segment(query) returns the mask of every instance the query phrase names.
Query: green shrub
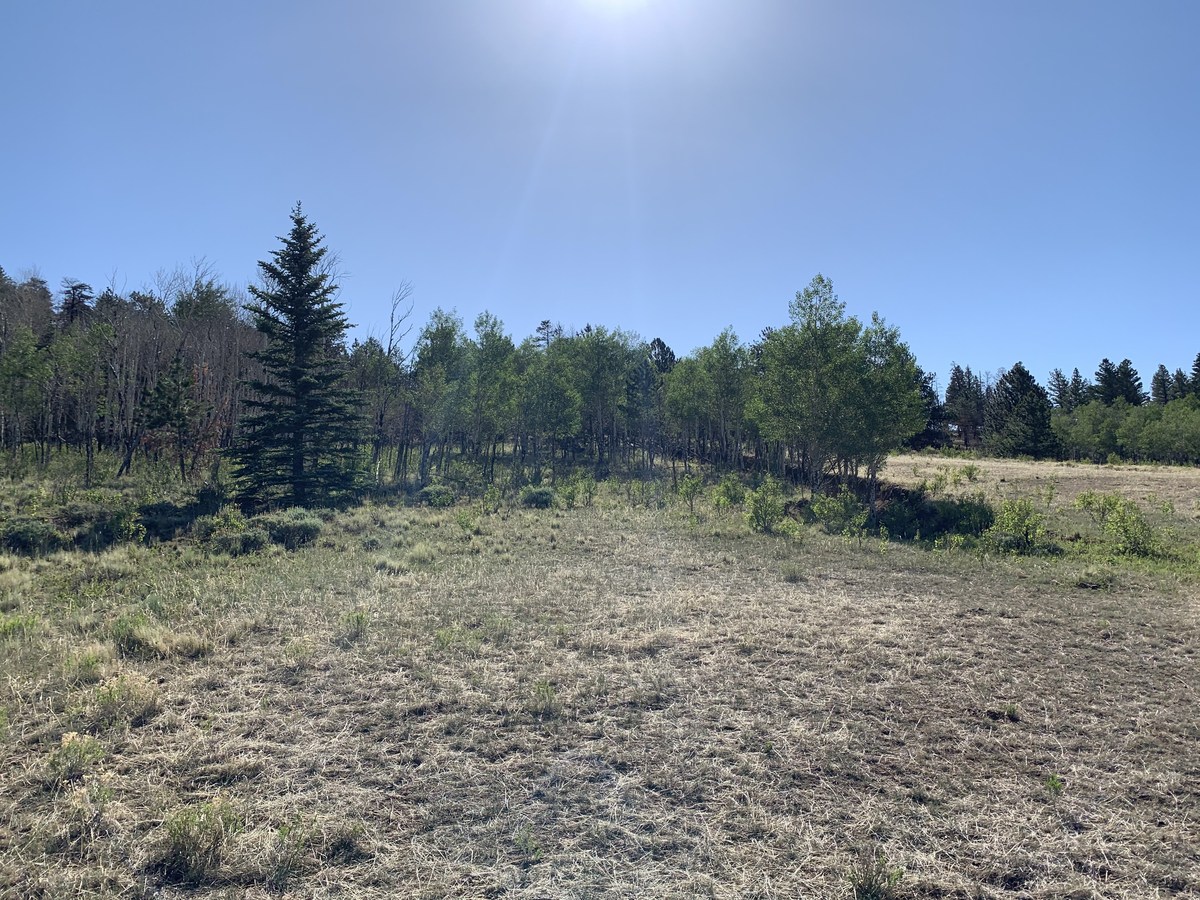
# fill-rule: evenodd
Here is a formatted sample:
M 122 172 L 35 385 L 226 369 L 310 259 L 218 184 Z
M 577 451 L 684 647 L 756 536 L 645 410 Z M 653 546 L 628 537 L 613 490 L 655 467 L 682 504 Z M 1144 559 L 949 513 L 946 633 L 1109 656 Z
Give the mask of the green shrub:
M 1075 505 L 1088 513 L 1106 537 L 1113 542 L 1116 552 L 1124 555 L 1149 556 L 1155 552 L 1156 541 L 1153 529 L 1140 509 L 1132 501 L 1115 494 L 1098 494 L 1094 492 L 1086 492 L 1078 497 Z
M 744 503 L 747 491 L 745 486 L 738 476 L 732 473 L 724 476 L 718 484 L 714 494 L 714 503 L 719 509 L 724 507 L 739 506 Z
M 814 496 L 811 505 L 811 511 L 814 518 L 827 533 L 849 536 L 861 535 L 867 522 L 868 510 L 849 489 L 843 486 L 837 496 L 823 495 Z
M 875 854 L 864 848 L 859 853 L 857 858 L 848 871 L 846 877 L 850 884 L 854 900 L 891 900 L 897 896 L 896 889 L 903 877 L 903 870 L 892 867 L 882 853 Z
M 291 550 L 313 543 L 323 530 L 323 522 L 316 514 L 304 508 L 294 507 L 283 511 L 257 517 L 253 522 L 266 529 L 271 541 Z
M 93 737 L 75 732 L 67 732 L 62 735 L 60 745 L 47 760 L 46 779 L 49 784 L 58 787 L 79 780 L 98 762 L 107 756 L 107 751 L 99 741 Z
M 786 518 L 785 504 L 781 486 L 777 480 L 768 476 L 759 488 L 748 493 L 746 504 L 746 520 L 752 531 L 770 533 L 781 530 Z
M 29 638 L 38 630 L 39 624 L 37 617 L 31 614 L 6 614 L 0 613 L 0 641 L 15 640 L 20 640 Z
M 0 525 L 0 539 L 6 549 L 27 555 L 43 555 L 69 546 L 69 539 L 49 522 L 29 516 L 16 516 Z
M 1015 500 L 1004 500 L 996 514 L 994 523 L 985 534 L 986 541 L 995 549 L 1001 552 L 1026 555 L 1049 549 L 1046 539 L 1046 531 L 1043 516 L 1036 509 L 1030 499 L 1017 499 Z
M 452 487 L 444 484 L 431 484 L 422 488 L 417 495 L 419 503 L 435 508 L 447 508 L 453 506 L 457 499 L 456 493 Z
M 263 550 L 270 542 L 270 536 L 266 530 L 260 527 L 252 526 L 240 532 L 222 533 L 213 536 L 210 540 L 209 545 L 214 552 L 226 554 L 230 556 L 238 556 L 250 554 Z
M 247 519 L 236 506 L 231 505 L 220 508 L 216 513 L 197 517 L 192 524 L 191 532 L 194 537 L 202 542 L 207 540 L 217 533 L 240 532 L 247 527 Z
M 698 475 L 686 475 L 678 481 L 677 490 L 678 496 L 688 504 L 690 514 L 695 516 L 695 501 L 701 494 L 703 490 L 703 479 Z
M 527 486 L 522 489 L 520 497 L 522 505 L 529 508 L 544 509 L 550 508 L 554 505 L 555 493 L 552 488 L 541 486 Z
M 177 811 L 166 819 L 164 826 L 166 833 L 166 844 L 157 867 L 169 881 L 195 883 L 210 878 L 220 866 L 227 841 L 242 829 L 243 823 L 241 818 L 227 801 L 221 799 Z
M 145 724 L 161 710 L 161 698 L 157 687 L 143 676 L 133 673 L 118 675 L 96 688 L 89 699 L 85 713 L 89 728 L 104 729 L 120 726 L 138 727 Z

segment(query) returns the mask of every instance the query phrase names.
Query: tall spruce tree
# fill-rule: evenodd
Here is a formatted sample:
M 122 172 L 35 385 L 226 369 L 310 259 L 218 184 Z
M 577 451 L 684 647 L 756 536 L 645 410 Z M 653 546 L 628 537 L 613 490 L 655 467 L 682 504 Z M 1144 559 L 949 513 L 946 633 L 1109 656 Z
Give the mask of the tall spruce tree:
M 264 284 L 248 288 L 255 302 L 248 305 L 256 329 L 265 336 L 266 346 L 253 355 L 261 363 L 265 377 L 246 382 L 251 391 L 242 420 L 242 438 L 233 455 L 238 467 L 241 499 L 248 505 L 282 504 L 303 506 L 330 503 L 352 491 L 356 483 L 360 424 L 357 397 L 344 378 L 346 360 L 344 340 L 348 325 L 331 275 L 321 267 L 327 251 L 314 224 L 306 220 L 298 203 L 291 214 L 292 228 L 270 260 L 258 262 Z
M 1002 376 L 988 396 L 985 414 L 988 449 L 997 455 L 1004 456 L 1028 455 L 1037 458 L 1051 455 L 1057 450 L 1057 443 L 1051 428 L 1051 404 L 1048 394 L 1021 363 L 1017 362 L 1009 371 Z

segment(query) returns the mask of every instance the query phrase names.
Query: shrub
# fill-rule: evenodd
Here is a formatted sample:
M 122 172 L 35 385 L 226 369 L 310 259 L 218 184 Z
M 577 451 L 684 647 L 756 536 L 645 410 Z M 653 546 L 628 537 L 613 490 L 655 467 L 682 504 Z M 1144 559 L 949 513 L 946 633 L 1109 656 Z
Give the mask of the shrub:
M 98 762 L 107 756 L 107 752 L 101 743 L 93 737 L 72 731 L 63 734 L 59 746 L 51 755 L 47 762 L 46 778 L 50 785 L 58 787 L 82 778 L 84 774 Z
M 783 494 L 779 482 L 769 475 L 759 488 L 748 493 L 746 505 L 746 519 L 752 531 L 770 533 L 780 530 L 786 518 Z
M 546 487 L 527 486 L 522 489 L 520 497 L 522 505 L 529 508 L 546 509 L 553 507 L 555 499 L 555 494 L 552 488 Z
M 740 478 L 734 474 L 727 474 L 721 479 L 716 488 L 714 496 L 714 503 L 719 508 L 730 506 L 739 506 L 744 503 L 746 495 L 746 489 Z
M 864 530 L 868 516 L 868 510 L 849 489 L 843 486 L 837 496 L 822 495 L 816 496 L 812 499 L 811 510 L 815 519 L 827 533 L 849 536 L 860 535 Z
M 1094 492 L 1087 492 L 1077 497 L 1076 506 L 1088 513 L 1104 535 L 1111 540 L 1117 553 L 1138 556 L 1148 556 L 1153 554 L 1155 549 L 1155 538 L 1153 530 L 1142 512 L 1133 502 L 1115 494 L 1098 494 Z
M 311 511 L 298 507 L 294 507 L 280 512 L 257 517 L 254 521 L 266 530 L 272 542 L 291 550 L 313 543 L 322 532 L 323 523 L 319 517 Z
M 29 516 L 16 516 L 4 523 L 0 528 L 0 536 L 6 549 L 27 555 L 43 555 L 68 546 L 70 540 L 49 522 Z
M 37 617 L 31 614 L 6 614 L 0 613 L 0 641 L 27 639 L 38 630 L 39 624 Z
M 678 482 L 677 491 L 678 495 L 688 504 L 690 515 L 695 515 L 694 501 L 701 495 L 703 488 L 703 479 L 698 475 L 685 476 Z
M 161 710 L 161 699 L 157 687 L 143 676 L 136 674 L 122 674 L 97 687 L 89 700 L 85 715 L 91 728 L 104 729 L 122 725 L 138 727 L 146 723 Z
M 419 503 L 435 508 L 447 508 L 453 506 L 457 499 L 456 493 L 452 487 L 444 484 L 431 484 L 422 488 L 417 495 Z
M 211 802 L 180 810 L 168 817 L 164 824 L 166 832 L 166 845 L 157 866 L 168 880 L 193 883 L 209 879 L 220 866 L 227 840 L 243 828 L 242 819 L 227 801 L 218 799 Z
M 251 526 L 240 532 L 222 533 L 214 536 L 210 542 L 211 549 L 215 552 L 236 556 L 246 555 L 261 551 L 270 543 L 270 537 L 267 531 L 261 527 Z
M 202 542 L 208 542 L 215 534 L 238 533 L 246 529 L 248 521 L 237 507 L 226 505 L 213 514 L 198 516 L 192 524 L 191 533 L 196 539 Z
M 893 868 L 882 853 L 874 854 L 864 848 L 848 871 L 846 876 L 851 886 L 854 900 L 890 900 L 897 896 L 896 889 L 904 874 L 902 869 Z
M 1028 499 L 1004 500 L 996 514 L 994 523 L 985 534 L 987 541 L 996 549 L 1003 552 L 1025 555 L 1048 549 L 1046 542 L 1046 532 L 1043 516 L 1036 510 L 1032 501 Z

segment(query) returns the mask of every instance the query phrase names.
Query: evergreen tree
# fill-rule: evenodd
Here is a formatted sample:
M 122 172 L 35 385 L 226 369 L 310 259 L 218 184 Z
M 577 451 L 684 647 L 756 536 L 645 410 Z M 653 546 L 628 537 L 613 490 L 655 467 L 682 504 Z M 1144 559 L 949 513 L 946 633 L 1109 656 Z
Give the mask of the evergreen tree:
M 1172 383 L 1171 376 L 1165 365 L 1160 364 L 1151 380 L 1151 398 L 1154 403 L 1159 405 L 1166 404 L 1172 397 Z
M 303 506 L 331 502 L 355 487 L 359 429 L 355 393 L 344 382 L 345 358 L 344 336 L 349 325 L 336 298 L 337 288 L 322 263 L 327 251 L 315 226 L 305 218 L 298 203 L 291 214 L 292 228 L 270 260 L 258 262 L 264 285 L 248 288 L 255 302 L 247 306 L 257 330 L 265 336 L 265 347 L 252 355 L 261 363 L 265 377 L 247 382 L 251 391 L 242 420 L 243 436 L 233 455 L 238 466 L 243 501 L 251 505 L 278 503 Z
M 1170 400 L 1182 399 L 1190 394 L 1190 383 L 1187 376 L 1181 368 L 1177 368 L 1172 377 Z
M 1095 374 L 1095 383 L 1091 390 L 1090 399 L 1098 400 L 1106 405 L 1111 405 L 1120 395 L 1118 384 L 1117 367 L 1107 358 L 1103 358 Z
M 1046 392 L 1021 363 L 1017 362 L 1008 372 L 1003 375 L 989 394 L 985 415 L 989 451 L 1002 456 L 1028 455 L 1037 458 L 1050 455 L 1056 451 L 1056 441 L 1051 426 L 1051 404 Z
M 1074 368 L 1070 382 L 1068 395 L 1070 404 L 1069 409 L 1074 410 L 1088 402 L 1090 394 L 1093 386 L 1085 379 L 1081 375 L 1078 368 Z
M 1055 368 L 1049 375 L 1047 387 L 1049 396 L 1054 407 L 1060 409 L 1068 411 L 1072 410 L 1071 401 L 1071 387 L 1070 383 L 1060 368 Z
M 1129 359 L 1123 359 L 1116 369 L 1116 382 L 1117 398 L 1123 399 L 1132 406 L 1142 405 L 1147 399 L 1140 376 Z
M 1189 385 L 1191 394 L 1196 395 L 1200 395 L 1200 353 L 1198 353 L 1193 363 Z
M 955 363 L 952 367 L 946 392 L 944 408 L 947 421 L 956 429 L 964 447 L 970 448 L 979 445 L 984 419 L 984 392 L 982 380 L 971 371 L 970 367 L 963 368 Z
M 63 291 L 63 296 L 59 314 L 63 327 L 68 326 L 85 318 L 91 310 L 91 303 L 94 298 L 91 286 L 71 278 L 65 278 L 62 283 Z

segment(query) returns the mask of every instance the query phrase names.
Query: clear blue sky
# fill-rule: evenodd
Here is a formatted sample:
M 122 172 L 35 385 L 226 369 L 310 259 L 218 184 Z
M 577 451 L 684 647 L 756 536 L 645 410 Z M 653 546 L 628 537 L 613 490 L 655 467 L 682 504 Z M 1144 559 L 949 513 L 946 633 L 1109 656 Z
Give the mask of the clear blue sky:
M 64 275 L 128 290 L 152 284 L 154 273 L 204 256 L 229 281 L 245 284 L 288 226 L 287 213 L 298 199 L 342 260 L 344 301 L 358 334 L 381 333 L 394 287 L 412 281 L 418 327 L 435 307 L 456 308 L 468 324 L 485 308 L 498 315 L 519 341 L 545 317 L 579 328 L 590 321 L 663 338 L 682 356 L 731 324 L 744 341 L 787 319 L 788 301 L 819 271 L 830 277 L 852 314 L 882 313 L 944 385 L 951 360 L 989 371 L 1021 359 L 1042 382 L 1054 365 L 1091 374 L 1102 356 L 1132 358 L 1147 385 L 1157 363 L 1188 369 L 1200 346 L 1200 2 L 794 0 L 473 0 L 203 3 L 43 0 L 5 3 L 0 74 L 1 144 L 0 265 L 17 278 L 34 268 L 56 288 Z

